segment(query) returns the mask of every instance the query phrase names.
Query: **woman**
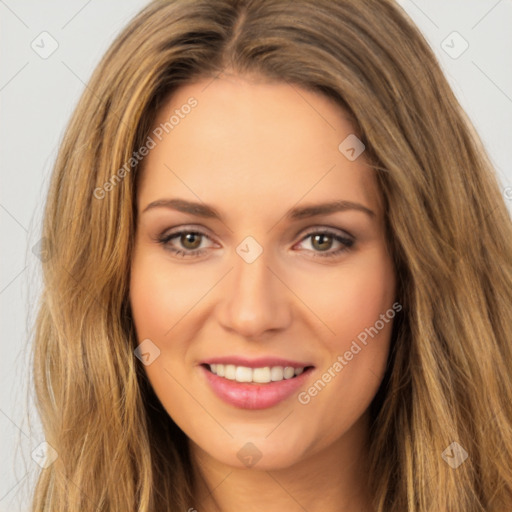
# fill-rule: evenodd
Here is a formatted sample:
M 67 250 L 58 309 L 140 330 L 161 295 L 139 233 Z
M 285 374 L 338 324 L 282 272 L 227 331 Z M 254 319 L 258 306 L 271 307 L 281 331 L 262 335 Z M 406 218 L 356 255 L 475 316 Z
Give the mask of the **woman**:
M 350 1 L 176 0 L 153 2 L 136 17 L 113 44 L 95 72 L 67 130 L 54 171 L 44 218 L 44 234 L 52 254 L 44 263 L 45 288 L 37 324 L 34 363 L 39 409 L 48 442 L 59 457 L 41 473 L 34 496 L 33 510 L 185 510 L 462 511 L 503 511 L 512 509 L 512 343 L 512 227 L 491 163 L 421 34 L 392 0 Z

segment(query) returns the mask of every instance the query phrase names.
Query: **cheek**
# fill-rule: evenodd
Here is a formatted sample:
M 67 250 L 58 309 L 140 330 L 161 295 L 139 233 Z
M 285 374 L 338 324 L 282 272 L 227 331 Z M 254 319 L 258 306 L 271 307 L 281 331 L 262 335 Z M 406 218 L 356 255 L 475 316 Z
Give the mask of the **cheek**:
M 191 363 L 189 351 L 190 342 L 194 339 L 199 323 L 190 319 L 197 320 L 198 302 L 209 290 L 212 280 L 191 271 L 180 271 L 163 255 L 144 249 L 135 255 L 132 265 L 130 284 L 130 302 L 138 343 L 149 338 L 158 348 L 160 352 L 154 362 L 144 367 L 158 396 L 170 394 L 179 397 L 181 393 L 173 376 L 182 382 Z
M 395 297 L 395 284 L 394 271 L 384 255 L 377 251 L 366 265 L 354 265 L 353 269 L 344 276 L 343 283 L 338 292 L 337 308 L 338 314 L 330 317 L 335 319 L 333 330 L 341 335 L 341 340 L 357 338 L 361 333 L 367 332 L 393 304 Z M 379 330 L 387 330 L 379 323 Z
M 298 292 L 315 315 L 324 325 L 323 343 L 333 351 L 340 351 L 364 330 L 372 326 L 392 305 L 395 299 L 395 274 L 391 259 L 383 245 L 353 256 L 337 266 L 328 267 L 322 272 L 317 272 L 297 281 L 302 283 Z
M 149 271 L 147 267 L 137 266 L 132 269 L 132 273 L 130 289 L 130 299 L 134 322 L 139 340 L 140 342 L 144 338 L 156 339 L 161 337 L 164 332 L 170 328 L 169 322 L 170 318 L 163 313 L 168 310 L 171 293 L 165 293 L 165 282 L 157 278 L 158 273 Z
M 197 417 L 201 413 L 196 404 L 183 390 L 181 383 L 186 381 L 182 362 L 186 355 L 186 341 L 189 333 L 184 333 L 183 328 L 186 322 L 178 323 L 197 300 L 197 289 L 194 293 L 194 286 L 187 286 L 182 273 L 169 271 L 169 263 L 160 261 L 151 254 L 141 254 L 135 256 L 132 266 L 130 284 L 130 301 L 138 342 L 149 339 L 159 348 L 160 354 L 148 364 L 144 366 L 144 370 L 153 389 L 164 407 L 180 426 L 190 430 L 187 419 Z M 180 339 L 184 340 L 181 344 Z
M 343 409 L 348 426 L 367 408 L 378 388 L 384 373 L 388 355 L 392 328 L 395 312 L 392 307 L 395 300 L 395 275 L 391 259 L 382 246 L 357 257 L 352 258 L 322 279 L 316 279 L 316 293 L 309 293 L 310 306 L 329 328 L 322 327 L 322 344 L 325 349 L 325 355 L 313 386 L 306 390 L 301 402 L 317 418 L 326 419 L 339 427 L 338 412 Z
M 368 407 L 379 387 L 386 368 L 393 322 L 396 315 L 393 305 L 395 298 L 395 275 L 391 260 L 383 248 L 367 254 L 365 258 L 354 259 L 350 266 L 340 267 L 338 278 L 324 283 L 324 301 L 316 303 L 319 312 L 323 307 L 323 316 L 332 332 L 323 335 L 323 344 L 326 349 L 326 356 L 316 378 L 298 399 L 311 419 L 312 428 L 322 427 L 317 423 L 321 417 L 326 439 L 332 440 L 356 421 Z
M 204 292 L 192 274 L 185 272 L 171 271 L 171 264 L 160 254 L 158 258 L 149 253 L 136 256 L 132 265 L 130 285 L 130 300 L 136 329 L 139 337 L 154 337 L 161 340 L 165 339 L 169 331 L 190 309 Z

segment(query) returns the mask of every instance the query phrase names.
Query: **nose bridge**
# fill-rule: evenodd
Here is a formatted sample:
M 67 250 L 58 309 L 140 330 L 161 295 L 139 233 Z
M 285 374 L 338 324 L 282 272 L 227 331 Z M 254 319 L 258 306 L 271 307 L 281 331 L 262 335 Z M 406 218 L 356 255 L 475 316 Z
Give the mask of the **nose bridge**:
M 263 251 L 253 260 L 245 257 L 244 252 L 239 250 L 248 248 L 242 243 L 237 250 L 234 261 L 234 267 L 223 291 L 226 295 L 223 301 L 221 317 L 221 322 L 226 328 L 237 331 L 244 336 L 255 336 L 269 329 L 277 329 L 285 327 L 290 318 L 289 305 L 285 287 L 279 281 L 268 267 L 271 266 L 267 252 Z
M 232 278 L 232 289 L 233 297 L 237 296 L 239 301 L 245 301 L 249 300 L 254 301 L 266 298 L 265 295 L 270 295 L 270 288 L 272 287 L 271 280 L 272 275 L 268 268 L 268 258 L 262 254 L 254 261 L 248 262 L 241 258 L 236 262 L 234 272 Z

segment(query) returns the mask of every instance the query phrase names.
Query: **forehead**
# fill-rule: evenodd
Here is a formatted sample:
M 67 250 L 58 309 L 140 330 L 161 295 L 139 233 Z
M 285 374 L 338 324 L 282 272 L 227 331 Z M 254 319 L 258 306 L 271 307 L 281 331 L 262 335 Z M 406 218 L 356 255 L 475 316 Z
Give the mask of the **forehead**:
M 257 214 L 261 217 L 270 210 L 293 205 L 302 199 L 306 202 L 346 199 L 360 202 L 378 211 L 380 202 L 372 169 L 365 163 L 364 154 L 352 162 L 339 149 L 340 143 L 353 134 L 353 126 L 342 108 L 325 96 L 289 84 L 222 75 L 220 78 L 205 80 L 184 86 L 175 91 L 156 117 L 151 135 L 156 144 L 145 158 L 143 174 L 138 191 L 138 211 L 150 202 L 161 198 L 178 196 L 215 204 L 221 209 L 238 216 Z M 260 209 L 265 203 L 265 212 Z

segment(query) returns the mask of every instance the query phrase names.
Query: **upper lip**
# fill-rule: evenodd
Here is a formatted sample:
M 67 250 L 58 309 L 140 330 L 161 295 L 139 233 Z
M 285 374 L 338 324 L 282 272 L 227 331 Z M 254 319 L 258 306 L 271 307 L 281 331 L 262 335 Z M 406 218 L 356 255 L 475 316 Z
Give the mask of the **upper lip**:
M 202 361 L 202 364 L 212 365 L 213 364 L 233 364 L 231 365 L 253 368 L 272 367 L 277 366 L 299 368 L 304 368 L 310 366 L 314 366 L 309 362 L 302 362 L 276 357 L 264 357 L 249 359 L 239 356 L 226 356 L 224 357 L 215 357 Z

